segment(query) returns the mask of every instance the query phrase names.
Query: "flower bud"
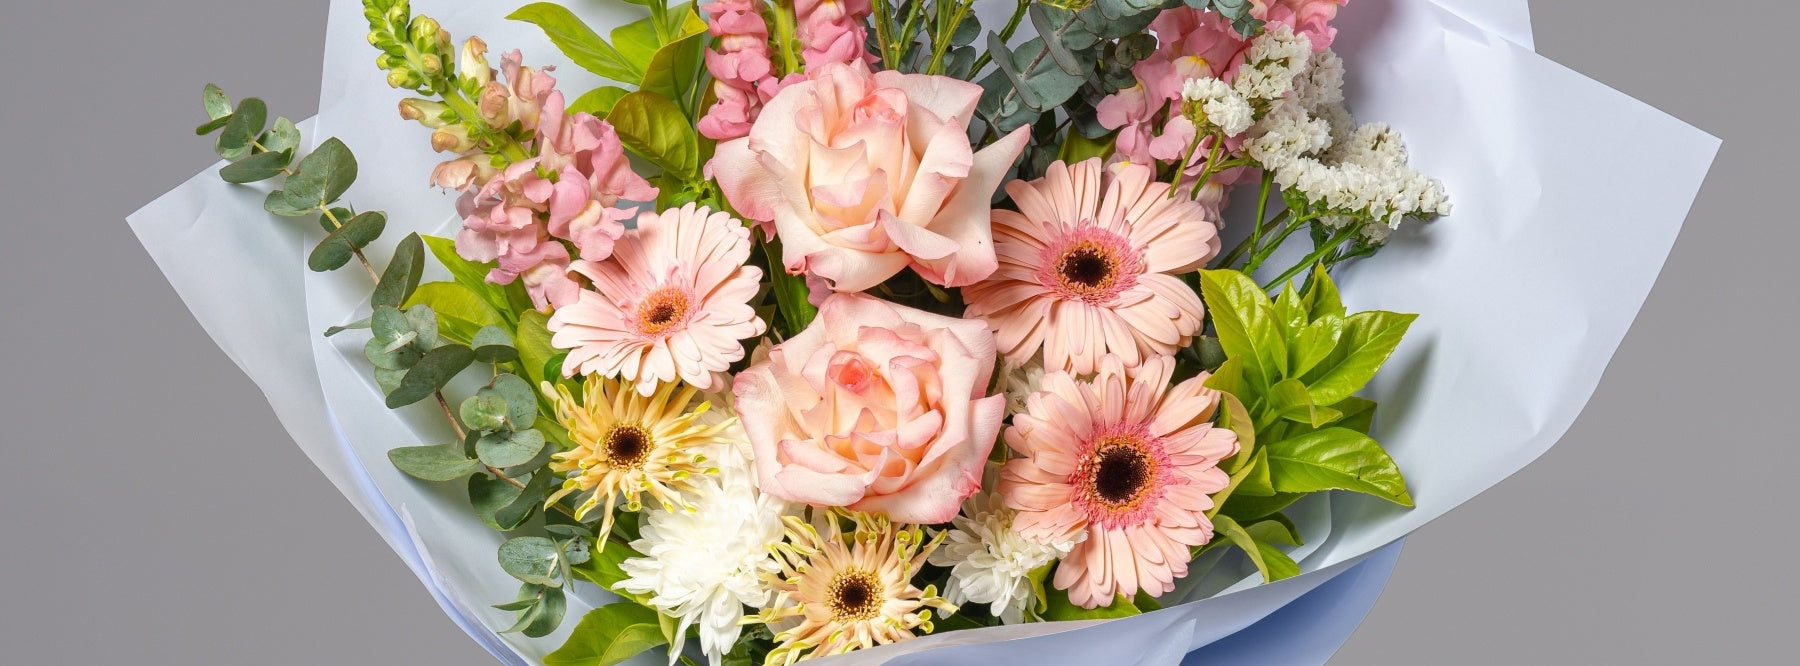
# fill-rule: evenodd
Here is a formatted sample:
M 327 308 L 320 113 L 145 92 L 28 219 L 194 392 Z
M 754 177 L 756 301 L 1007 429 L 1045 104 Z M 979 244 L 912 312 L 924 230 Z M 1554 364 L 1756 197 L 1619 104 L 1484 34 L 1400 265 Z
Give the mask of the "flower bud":
M 446 104 L 429 100 L 414 98 L 402 99 L 399 105 L 399 112 L 401 117 L 406 120 L 416 121 L 426 127 L 436 129 L 447 125 L 446 117 L 448 108 Z
M 461 125 L 450 125 L 437 129 L 431 136 L 431 145 L 434 150 L 440 152 L 464 152 L 473 149 L 476 145 L 474 139 L 469 136 L 467 128 Z
M 395 69 L 390 71 L 387 77 L 387 82 L 391 87 L 396 88 L 407 87 L 407 83 L 412 77 L 412 72 L 405 69 Z
M 478 37 L 470 37 L 464 43 L 460 51 L 457 66 L 459 75 L 466 86 L 472 81 L 475 88 L 485 87 L 488 82 L 492 80 L 492 70 L 485 56 L 487 49 L 485 42 Z
M 415 42 L 426 42 L 432 40 L 442 27 L 436 20 L 426 16 L 420 16 L 413 21 L 409 27 L 408 37 Z
M 440 75 L 443 70 L 442 60 L 437 54 L 426 54 L 421 57 L 420 66 L 423 74 L 428 77 L 434 77 Z

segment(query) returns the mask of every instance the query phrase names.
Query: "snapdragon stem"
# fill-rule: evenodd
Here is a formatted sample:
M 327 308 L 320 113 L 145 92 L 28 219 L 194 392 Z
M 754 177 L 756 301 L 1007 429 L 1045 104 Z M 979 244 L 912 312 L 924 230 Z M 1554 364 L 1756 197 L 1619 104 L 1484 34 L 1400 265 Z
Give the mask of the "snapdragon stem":
M 796 16 L 793 0 L 778 0 L 773 15 L 775 20 L 774 37 L 783 59 L 784 68 L 783 75 L 801 72 L 801 66 L 793 47 L 796 36 Z
M 963 0 L 949 10 L 939 9 L 940 18 L 937 34 L 933 36 L 933 52 L 932 57 L 924 73 L 934 75 L 942 74 L 942 62 L 954 34 L 966 17 L 973 4 L 973 0 Z

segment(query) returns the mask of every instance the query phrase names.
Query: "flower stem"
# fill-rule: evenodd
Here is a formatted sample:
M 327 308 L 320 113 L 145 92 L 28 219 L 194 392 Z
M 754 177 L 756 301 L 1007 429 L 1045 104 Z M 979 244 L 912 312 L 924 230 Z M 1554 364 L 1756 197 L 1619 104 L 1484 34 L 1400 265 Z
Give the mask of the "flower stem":
M 1267 284 L 1263 286 L 1265 292 L 1281 285 L 1304 270 L 1309 268 L 1354 235 L 1358 231 L 1359 225 L 1348 225 L 1334 234 L 1325 242 L 1316 247 L 1314 251 Z
M 784 68 L 783 75 L 801 72 L 800 62 L 794 50 L 794 43 L 796 38 L 795 25 L 797 20 L 793 0 L 778 0 L 772 13 L 774 20 L 774 40 L 783 59 Z
M 973 0 L 965 0 L 956 4 L 946 17 L 939 24 L 937 34 L 933 36 L 933 52 L 932 57 L 924 73 L 938 75 L 943 73 L 942 66 L 943 59 L 955 33 L 965 19 L 973 4 Z

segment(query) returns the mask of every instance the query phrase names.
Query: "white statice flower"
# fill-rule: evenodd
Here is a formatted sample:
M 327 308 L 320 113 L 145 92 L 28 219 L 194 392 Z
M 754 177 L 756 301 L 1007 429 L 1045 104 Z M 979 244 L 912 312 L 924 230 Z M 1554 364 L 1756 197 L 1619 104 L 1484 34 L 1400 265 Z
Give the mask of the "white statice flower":
M 1067 555 L 1077 542 L 1046 544 L 1026 538 L 1012 528 L 1016 511 L 1005 507 L 994 482 L 998 474 L 990 473 L 986 491 L 976 493 L 967 500 L 941 546 L 928 557 L 929 564 L 950 568 L 950 578 L 943 593 L 949 602 L 960 605 L 971 602 L 988 604 L 993 614 L 1008 625 L 1024 622 L 1024 610 L 1034 602 L 1030 573 Z
M 1204 115 L 1206 122 L 1218 128 L 1227 136 L 1237 136 L 1249 129 L 1254 120 L 1254 112 L 1250 104 L 1227 83 L 1214 77 L 1204 77 L 1187 80 L 1183 85 L 1183 96 L 1185 100 L 1197 104 Z
M 1328 49 L 1311 55 L 1303 72 L 1293 80 L 1294 99 L 1316 116 L 1321 108 L 1334 105 L 1341 105 L 1344 100 L 1343 88 L 1345 71 L 1343 61 L 1336 53 Z
M 1299 159 L 1316 154 L 1330 147 L 1332 139 L 1330 124 L 1323 120 L 1312 118 L 1301 104 L 1289 100 L 1278 103 L 1250 129 L 1251 139 L 1244 144 L 1244 151 L 1265 168 L 1278 171 Z
M 649 603 L 667 615 L 678 619 L 680 634 L 697 625 L 700 643 L 712 666 L 718 666 L 739 638 L 746 605 L 759 608 L 770 603 L 773 594 L 767 578 L 781 572 L 771 547 L 781 542 L 786 532 L 781 518 L 794 512 L 792 505 L 757 490 L 755 468 L 741 449 L 731 443 L 708 447 L 706 458 L 717 463 L 718 473 L 705 475 L 695 483 L 691 511 L 654 509 L 645 512 L 639 538 L 630 546 L 645 557 L 626 559 L 621 566 L 627 577 L 616 587 L 634 594 L 650 594 Z M 671 650 L 670 663 L 674 663 L 680 650 Z M 741 428 L 734 428 L 739 439 L 743 439 Z
M 1338 102 L 1311 109 L 1309 113 L 1312 117 L 1328 124 L 1330 136 L 1330 147 L 1320 154 L 1321 161 L 1334 165 L 1342 162 L 1350 140 L 1357 128 L 1354 117 L 1342 103 Z
M 1311 41 L 1306 35 L 1295 33 L 1290 26 L 1276 23 L 1252 40 L 1250 47 L 1233 83 L 1234 89 L 1243 97 L 1254 100 L 1275 100 L 1283 97 L 1294 88 L 1295 80 L 1307 66 L 1311 59 Z

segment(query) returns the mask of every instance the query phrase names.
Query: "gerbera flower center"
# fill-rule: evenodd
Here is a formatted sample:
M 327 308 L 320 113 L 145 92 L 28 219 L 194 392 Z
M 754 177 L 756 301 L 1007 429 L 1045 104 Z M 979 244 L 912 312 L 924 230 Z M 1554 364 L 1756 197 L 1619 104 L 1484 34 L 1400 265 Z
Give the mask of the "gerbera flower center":
M 1137 524 L 1150 517 L 1165 482 L 1162 471 L 1167 462 L 1160 441 L 1150 435 L 1142 425 L 1121 425 L 1104 428 L 1090 442 L 1069 483 L 1075 487 L 1074 504 L 1093 521 L 1110 527 Z
M 1057 242 L 1053 242 L 1046 248 L 1038 272 L 1039 282 L 1064 299 L 1084 301 L 1095 304 L 1104 304 L 1135 284 L 1137 276 L 1142 270 L 1140 257 L 1127 240 L 1110 231 L 1094 226 L 1083 226 Z
M 640 332 L 646 335 L 658 335 L 674 329 L 687 319 L 691 308 L 689 296 L 685 291 L 671 286 L 659 289 L 646 296 L 638 305 L 636 309 L 637 326 Z
M 603 442 L 603 451 L 608 464 L 615 468 L 636 468 L 643 465 L 654 446 L 654 442 L 649 432 L 640 426 L 629 424 L 622 424 L 610 429 Z
M 881 582 L 874 572 L 858 569 L 847 569 L 837 573 L 831 580 L 827 592 L 827 604 L 838 621 L 860 620 L 876 617 L 881 605 Z

